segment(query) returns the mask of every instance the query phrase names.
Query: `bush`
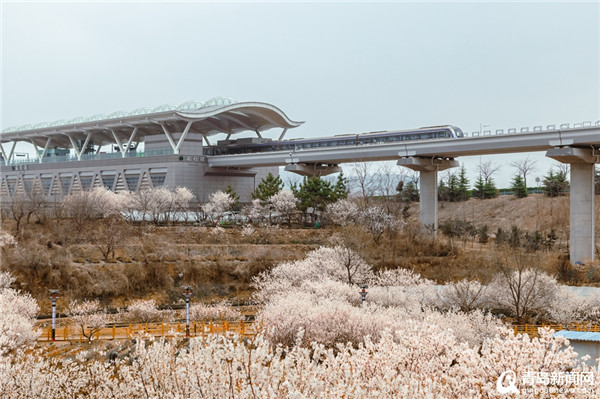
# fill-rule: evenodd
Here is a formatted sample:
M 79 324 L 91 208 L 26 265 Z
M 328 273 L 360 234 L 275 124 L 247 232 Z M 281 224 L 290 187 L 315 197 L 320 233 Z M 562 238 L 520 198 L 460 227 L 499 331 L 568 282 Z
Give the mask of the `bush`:
M 154 300 L 135 300 L 127 307 L 127 311 L 124 316 L 125 320 L 131 322 L 139 322 L 144 323 L 157 321 L 161 319 L 161 312 L 157 308 Z

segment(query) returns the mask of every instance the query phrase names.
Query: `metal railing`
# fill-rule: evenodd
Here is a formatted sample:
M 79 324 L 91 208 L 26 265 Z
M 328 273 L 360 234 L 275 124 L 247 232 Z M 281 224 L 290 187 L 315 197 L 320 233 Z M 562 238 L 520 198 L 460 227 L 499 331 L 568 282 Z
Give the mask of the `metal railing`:
M 88 154 L 81 155 L 80 161 L 75 155 L 53 156 L 46 156 L 42 158 L 42 164 L 64 162 L 73 162 L 93 160 L 119 159 L 123 159 L 122 154 L 118 152 L 110 153 Z M 174 153 L 173 149 L 169 148 L 162 148 L 158 149 L 152 149 L 136 152 L 131 151 L 127 152 L 125 158 L 130 158 L 163 155 L 170 155 Z M 16 166 L 21 165 L 40 164 L 39 159 L 32 157 L 33 158 L 21 159 L 12 159 L 8 165 Z M 6 162 L 2 159 L 1 165 L 5 166 Z
M 557 125 L 553 124 L 548 124 L 545 128 L 541 125 L 537 125 L 532 128 L 526 126 L 519 129 L 515 128 L 509 128 L 505 133 L 505 129 L 497 129 L 493 135 L 491 130 L 477 131 L 471 132 L 471 137 L 489 136 L 496 135 L 514 134 L 521 133 L 521 134 L 533 132 L 551 131 L 557 129 Z M 600 120 L 595 122 L 589 121 L 580 122 L 572 124 L 568 123 L 563 123 L 559 125 L 558 129 L 562 130 L 567 129 L 587 128 L 595 126 L 596 127 L 600 127 Z M 468 133 L 464 132 L 465 137 L 468 137 Z
M 55 333 L 55 341 L 87 341 L 91 333 L 93 340 L 105 340 L 128 339 L 140 334 L 145 334 L 157 337 L 168 337 L 181 336 L 186 334 L 186 326 L 185 321 L 179 322 L 122 324 L 120 323 L 109 324 L 100 329 L 91 329 L 87 328 L 83 332 L 80 326 L 69 324 L 56 328 Z M 204 336 L 208 334 L 224 334 L 230 332 L 236 333 L 242 336 L 253 336 L 257 334 L 253 323 L 244 321 L 234 322 L 221 321 L 219 322 L 202 322 L 190 322 L 190 336 Z M 52 327 L 42 327 L 42 334 L 38 337 L 38 341 L 43 342 L 52 341 Z

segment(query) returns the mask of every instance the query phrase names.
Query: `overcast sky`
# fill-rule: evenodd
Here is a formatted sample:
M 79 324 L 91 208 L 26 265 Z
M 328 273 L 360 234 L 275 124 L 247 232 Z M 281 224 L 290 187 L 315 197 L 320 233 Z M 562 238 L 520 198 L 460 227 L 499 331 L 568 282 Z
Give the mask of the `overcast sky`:
M 307 122 L 302 126 L 288 132 L 288 137 L 310 137 L 447 124 L 453 124 L 470 133 L 485 122 L 492 129 L 600 120 L 600 2 L 464 3 L 312 3 L 110 2 L 102 3 L 54 2 L 30 3 L 2 1 L 2 128 L 111 112 L 227 96 L 240 101 L 264 101 L 280 107 L 292 120 Z M 526 155 L 496 156 L 494 160 L 503 166 L 497 179 L 500 185 L 508 185 L 514 170 L 507 164 Z M 479 157 L 458 159 L 465 163 L 474 178 Z M 542 176 L 552 163 L 540 154 L 537 175 Z

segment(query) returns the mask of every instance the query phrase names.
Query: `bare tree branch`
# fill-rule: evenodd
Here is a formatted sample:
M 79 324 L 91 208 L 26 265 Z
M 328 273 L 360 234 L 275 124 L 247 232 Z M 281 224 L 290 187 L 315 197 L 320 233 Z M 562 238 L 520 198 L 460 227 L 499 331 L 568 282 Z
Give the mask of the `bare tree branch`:
M 514 161 L 509 164 L 514 167 L 515 167 L 523 178 L 525 187 L 527 187 L 527 175 L 531 174 L 536 168 L 537 161 L 534 160 L 528 157 Z
M 487 185 L 488 184 L 491 177 L 500 169 L 500 165 L 494 164 L 496 163 L 492 160 L 487 160 L 489 161 L 481 162 L 479 165 L 479 172 L 483 179 L 485 184 Z

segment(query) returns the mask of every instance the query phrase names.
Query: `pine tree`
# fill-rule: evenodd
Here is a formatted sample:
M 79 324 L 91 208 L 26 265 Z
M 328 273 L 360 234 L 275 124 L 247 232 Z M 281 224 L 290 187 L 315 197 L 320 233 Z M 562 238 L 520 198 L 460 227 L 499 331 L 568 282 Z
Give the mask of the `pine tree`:
M 499 193 L 499 191 L 496 186 L 494 180 L 490 176 L 487 183 L 485 183 L 483 193 L 483 198 L 485 199 L 489 199 L 498 197 Z
M 469 189 L 469 181 L 466 175 L 466 170 L 463 165 L 459 174 L 453 173 L 449 173 L 446 179 L 441 178 L 438 188 L 438 199 L 442 201 L 449 201 L 454 202 L 467 200 L 470 196 Z
M 272 196 L 282 190 L 284 184 L 280 176 L 274 177 L 272 173 L 269 172 L 267 176 L 260 181 L 255 190 L 252 194 L 252 199 L 259 199 L 263 202 L 265 202 Z
M 441 201 L 449 201 L 449 199 L 450 195 L 448 186 L 447 186 L 445 181 L 442 177 L 438 186 L 438 200 Z
M 475 183 L 474 188 L 472 192 L 472 196 L 476 198 L 483 199 L 485 198 L 485 184 L 482 176 L 480 175 L 476 182 Z
M 528 196 L 528 193 L 523 179 L 521 175 L 520 174 L 516 174 L 513 179 L 511 187 L 516 198 L 523 198 Z
M 543 189 L 546 196 L 553 197 L 557 196 L 564 195 L 569 186 L 569 182 L 567 180 L 567 176 L 566 171 L 560 170 L 555 173 L 554 169 L 550 169 L 549 173 L 544 177 L 543 182 Z
M 336 182 L 333 188 L 333 195 L 335 200 L 342 199 L 346 198 L 348 194 L 349 190 L 347 186 L 347 179 L 343 176 L 343 172 L 340 172 L 340 173 L 337 178 Z
M 233 205 L 232 203 L 232 208 L 235 209 L 236 209 L 239 204 L 239 197 L 237 194 L 229 184 L 224 192 L 230 196 L 234 201 Z
M 408 182 L 406 185 L 405 184 L 401 193 L 401 200 L 404 202 L 416 202 L 420 200 L 420 196 L 419 191 L 414 182 Z
M 457 196 L 457 201 L 465 201 L 469 199 L 471 195 L 470 196 L 469 186 L 470 184 L 464 164 L 461 167 L 458 179 Z
M 293 193 L 299 201 L 298 208 L 299 209 L 304 212 L 311 208 L 313 209 L 313 213 L 322 212 L 328 204 L 336 201 L 334 190 L 332 184 L 317 177 L 306 178 L 306 176 L 300 185 L 293 184 L 291 188 Z

